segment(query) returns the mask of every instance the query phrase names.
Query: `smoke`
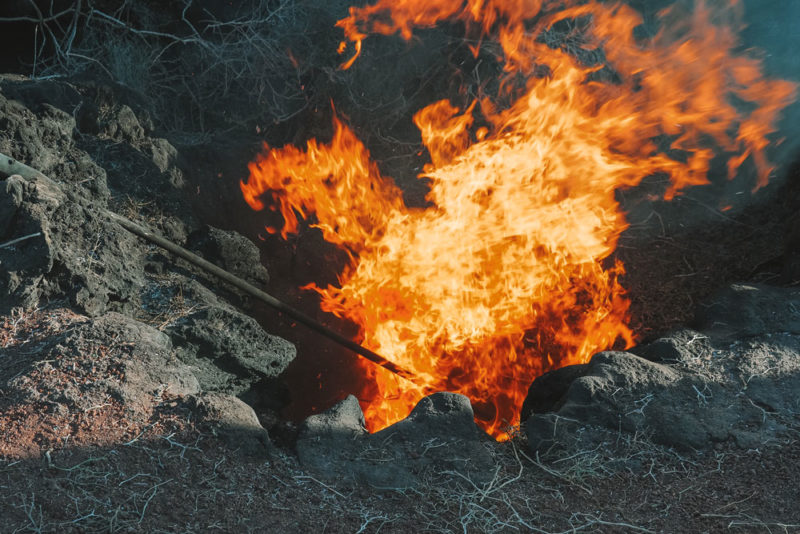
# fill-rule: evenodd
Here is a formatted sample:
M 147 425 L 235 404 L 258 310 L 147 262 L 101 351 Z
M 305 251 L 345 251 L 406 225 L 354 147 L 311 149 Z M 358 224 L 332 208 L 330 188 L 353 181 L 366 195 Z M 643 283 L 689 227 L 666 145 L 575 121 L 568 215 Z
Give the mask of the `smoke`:
M 745 18 L 747 26 L 741 34 L 743 47 L 760 49 L 767 75 L 800 82 L 800 6 L 800 2 L 783 0 L 745 0 Z M 783 143 L 773 145 L 770 155 L 775 163 L 779 165 L 778 174 L 780 179 L 781 170 L 785 174 L 787 167 L 800 158 L 800 101 L 796 102 L 784 111 L 780 127 L 780 137 L 786 138 Z

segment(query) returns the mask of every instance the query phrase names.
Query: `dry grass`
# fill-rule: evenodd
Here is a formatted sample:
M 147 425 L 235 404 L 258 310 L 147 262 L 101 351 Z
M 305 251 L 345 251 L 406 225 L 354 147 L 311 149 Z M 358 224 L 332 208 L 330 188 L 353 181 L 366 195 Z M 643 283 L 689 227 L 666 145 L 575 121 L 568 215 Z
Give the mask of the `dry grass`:
M 193 5 L 193 0 L 182 0 L 166 8 L 153 9 L 145 3 L 128 0 L 112 0 L 99 5 L 81 0 L 62 10 L 38 6 L 40 2 L 27 0 L 30 16 L 0 18 L 0 24 L 24 21 L 37 24 L 31 76 L 38 79 L 71 76 L 89 76 L 112 81 L 146 97 L 152 102 L 154 115 L 169 130 L 191 132 L 206 131 L 208 117 L 223 117 L 230 122 L 260 118 L 268 123 L 285 121 L 313 104 L 304 88 L 307 76 L 317 65 L 328 63 L 319 56 L 333 55 L 333 51 L 320 51 L 314 42 L 320 39 L 313 21 L 342 6 L 335 3 L 321 6 L 297 0 L 259 1 L 242 2 L 233 16 L 221 17 Z
M 435 532 L 439 533 L 500 532 L 566 533 L 571 532 L 792 532 L 800 528 L 800 515 L 794 505 L 800 496 L 794 481 L 800 474 L 800 441 L 788 440 L 748 452 L 725 445 L 712 453 L 682 453 L 653 444 L 646 435 L 607 431 L 605 440 L 590 447 L 564 444 L 536 454 L 529 450 L 524 434 L 516 428 L 507 444 L 488 444 L 497 467 L 487 482 L 477 482 L 459 471 L 430 469 L 414 489 L 374 489 L 343 480 L 329 480 L 303 469 L 290 451 L 277 450 L 270 459 L 246 459 L 195 427 L 191 417 L 162 405 L 150 423 L 112 443 L 84 439 L 84 445 L 45 446 L 30 454 L 0 456 L 0 501 L 7 503 L 1 532 L 264 532 Z M 15 311 L 1 320 L 0 355 L 9 350 L 29 352 L 41 341 L 87 319 L 62 308 Z M 80 416 L 97 419 L 119 416 L 122 412 L 94 409 Z M 373 450 L 369 460 L 381 459 L 382 450 Z
M 20 307 L 13 308 L 8 316 L 0 317 L 0 349 L 6 349 L 13 346 L 32 345 L 39 341 L 62 331 L 72 325 L 84 322 L 88 319 L 84 316 L 77 314 L 68 308 L 63 306 L 64 303 L 53 302 L 50 306 L 40 308 L 28 309 Z
M 162 331 L 191 315 L 206 308 L 203 304 L 194 301 L 186 297 L 180 279 L 173 275 L 151 275 L 149 284 L 141 292 L 142 306 L 139 314 L 137 314 L 137 319 Z

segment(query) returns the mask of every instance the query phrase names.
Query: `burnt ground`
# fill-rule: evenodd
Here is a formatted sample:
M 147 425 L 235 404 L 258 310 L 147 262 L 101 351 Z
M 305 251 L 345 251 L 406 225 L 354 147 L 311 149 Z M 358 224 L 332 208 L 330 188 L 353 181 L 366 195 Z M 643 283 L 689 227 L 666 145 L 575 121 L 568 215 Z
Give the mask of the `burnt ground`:
M 366 140 L 384 169 L 406 187 L 409 203 L 421 203 L 425 186 L 413 180 L 418 140 L 402 117 L 426 98 L 464 80 L 431 83 L 463 57 L 445 34 L 433 32 L 425 38 L 442 44 L 440 56 L 404 55 L 396 70 L 417 72 L 412 84 L 394 87 L 389 79 L 368 84 L 359 98 L 332 73 L 311 69 L 300 76 L 318 92 L 292 117 L 210 117 L 211 125 L 168 128 L 141 92 L 88 73 L 73 78 L 37 79 L 10 74 L 0 79 L 0 151 L 42 171 L 57 183 L 55 188 L 18 177 L 0 176 L 0 245 L 20 236 L 40 234 L 0 251 L 0 532 L 800 532 L 800 396 L 800 303 L 793 289 L 800 280 L 797 167 L 784 163 L 772 185 L 742 201 L 741 184 L 715 183 L 669 203 L 649 200 L 661 187 L 657 180 L 619 195 L 631 222 L 616 254 L 626 264 L 633 327 L 642 343 L 630 353 L 604 353 L 585 367 L 538 382 L 531 391 L 531 418 L 507 443 L 493 443 L 475 431 L 468 403 L 440 397 L 397 428 L 367 437 L 349 395 L 359 383 L 350 356 L 183 262 L 121 230 L 97 213 L 104 206 L 148 226 L 345 333 L 350 327 L 319 314 L 313 296 L 296 289 L 309 281 L 332 282 L 342 257 L 310 230 L 287 244 L 262 234 L 264 215 L 247 209 L 236 187 L 264 134 L 275 145 L 329 132 L 328 89 L 355 122 L 384 108 L 386 131 L 372 130 Z M 373 60 L 379 62 L 400 48 L 387 44 Z M 368 69 L 354 73 L 356 86 L 370 77 Z M 738 327 L 735 333 L 717 330 L 720 322 Z

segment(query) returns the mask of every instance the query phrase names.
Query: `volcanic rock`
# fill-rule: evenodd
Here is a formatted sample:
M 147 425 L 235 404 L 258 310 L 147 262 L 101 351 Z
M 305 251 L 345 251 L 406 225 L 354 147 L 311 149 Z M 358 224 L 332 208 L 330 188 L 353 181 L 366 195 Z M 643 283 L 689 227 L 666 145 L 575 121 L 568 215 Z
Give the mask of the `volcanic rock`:
M 40 188 L 35 184 L 26 181 L 17 175 L 6 179 L 4 191 L 0 196 L 0 208 L 8 208 L 8 216 L 3 217 L 5 223 L 0 229 L 0 241 L 11 240 L 31 236 L 16 244 L 0 248 L 0 313 L 6 313 L 15 305 L 31 306 L 38 301 L 42 293 L 42 277 L 53 269 L 54 253 L 50 227 L 46 213 L 61 205 L 61 198 L 44 187 Z
M 19 176 L 11 176 L 0 187 L 0 236 L 5 236 L 23 199 L 23 190 L 24 180 Z
M 237 366 L 246 372 L 268 377 L 276 377 L 282 373 L 295 356 L 295 347 L 288 342 L 278 337 L 265 333 L 254 319 L 227 307 L 206 307 L 188 315 L 170 330 L 176 340 L 180 340 L 182 357 L 187 358 L 191 352 L 194 358 L 206 358 L 212 360 L 225 360 L 220 364 L 223 368 Z
M 83 138 L 79 136 L 73 111 L 79 108 L 82 96 L 68 84 L 49 81 L 16 80 L 0 75 L 0 129 L 4 134 L 0 140 L 0 152 L 15 158 L 50 176 L 59 176 L 64 187 L 87 193 L 96 200 L 105 201 L 109 196 L 106 173 L 80 145 Z
M 264 285 L 270 280 L 266 268 L 262 265 L 259 250 L 253 243 L 243 236 L 235 232 L 227 231 L 210 226 L 205 226 L 200 230 L 190 235 L 187 244 L 190 249 L 194 250 L 203 257 L 235 275 L 240 277 L 255 285 Z
M 76 348 L 80 346 L 80 341 L 91 340 L 101 343 L 114 338 L 118 343 L 131 343 L 130 356 L 124 364 L 123 372 L 125 379 L 116 394 L 127 408 L 135 410 L 151 402 L 149 397 L 194 395 L 200 392 L 199 383 L 189 368 L 178 361 L 171 352 L 172 347 L 169 338 L 163 333 L 147 325 L 117 313 L 111 312 L 95 320 L 87 322 L 70 334 L 65 341 L 68 345 L 73 339 Z
M 268 280 L 255 245 L 237 233 L 208 228 L 202 230 L 191 210 L 178 153 L 170 141 L 152 136 L 153 122 L 133 102 L 121 103 L 119 93 L 94 86 L 77 91 L 65 83 L 0 77 L 0 151 L 43 172 L 58 185 L 30 178 L 0 176 L 0 243 L 31 235 L 23 241 L 0 249 L 0 316 L 54 306 L 67 309 L 82 320 L 70 334 L 98 345 L 134 347 L 124 368 L 126 380 L 93 393 L 63 387 L 64 395 L 79 403 L 74 406 L 43 398 L 65 413 L 89 407 L 82 402 L 104 405 L 104 395 L 110 395 L 123 411 L 162 410 L 158 396 L 175 397 L 175 410 L 193 410 L 201 421 L 240 449 L 263 456 L 267 437 L 252 409 L 235 396 L 257 405 L 260 413 L 276 411 L 285 404 L 285 389 L 277 379 L 295 356 L 293 345 L 265 332 L 257 322 L 217 296 L 234 297 L 208 277 L 120 227 L 101 213 L 106 207 L 183 245 L 191 234 L 200 253 L 209 253 L 212 260 L 259 285 Z M 66 348 L 79 352 L 82 346 L 77 340 Z
M 301 464 L 327 478 L 363 483 L 379 489 L 403 489 L 417 487 L 428 474 L 462 475 L 477 483 L 489 481 L 494 471 L 494 462 L 490 450 L 491 438 L 476 426 L 470 402 L 465 396 L 451 393 L 436 393 L 421 400 L 407 418 L 374 434 L 369 434 L 364 427 L 364 416 L 355 397 L 350 396 L 324 413 L 308 417 L 301 427 L 296 447 Z
M 629 351 L 639 356 L 656 363 L 671 364 L 685 363 L 701 358 L 704 351 L 711 350 L 708 336 L 695 330 L 687 328 L 682 328 L 674 331 L 665 336 L 643 345 L 635 346 Z
M 255 320 L 226 304 L 198 282 L 193 281 L 182 285 L 185 313 L 165 328 L 174 341 L 178 358 L 195 368 L 204 391 L 219 391 L 236 395 L 240 395 L 262 379 L 275 379 L 283 372 L 295 357 L 296 349 L 292 344 L 281 338 L 266 333 Z
M 210 429 L 213 434 L 221 438 L 232 448 L 247 456 L 256 457 L 264 457 L 270 454 L 272 447 L 267 430 L 262 427 L 252 407 L 235 397 L 218 393 L 203 393 L 193 399 L 194 403 L 194 412 L 200 424 Z
M 300 426 L 296 447 L 301 463 L 329 477 L 342 476 L 346 473 L 355 473 L 358 465 L 356 460 L 358 453 L 354 446 L 355 443 L 362 443 L 368 436 L 364 416 L 357 399 L 353 395 L 349 396 L 322 413 L 310 416 Z
M 527 419 L 532 413 L 544 413 L 557 410 L 567 391 L 574 380 L 586 373 L 586 364 L 581 365 L 573 365 L 560 368 L 545 374 L 536 379 L 536 388 L 531 387 L 521 409 L 521 419 Z
M 81 146 L 87 140 L 76 131 L 76 122 L 71 113 L 80 103 L 81 95 L 65 86 L 27 81 L 13 83 L 6 79 L 0 79 L 0 114 L 5 135 L 0 140 L 0 151 L 56 178 L 58 189 L 46 183 L 13 177 L 5 181 L 5 205 L 11 195 L 14 216 L 4 216 L 5 223 L 0 230 L 8 239 L 41 232 L 41 237 L 23 242 L 4 254 L 14 254 L 14 260 L 3 261 L 4 302 L 0 302 L 0 311 L 6 311 L 13 305 L 31 306 L 43 299 L 68 297 L 81 310 L 90 314 L 101 314 L 113 303 L 123 303 L 110 306 L 120 312 L 125 304 L 135 299 L 136 287 L 143 284 L 142 267 L 146 250 L 130 235 L 99 216 L 97 209 L 105 207 L 110 194 L 106 181 L 106 173 Z
M 716 337 L 742 338 L 770 333 L 785 332 L 793 334 L 800 334 L 800 289 L 774 287 L 755 284 L 735 284 L 720 293 L 706 305 L 700 306 L 696 313 L 696 320 L 702 330 Z
M 568 445 L 592 446 L 601 441 L 611 439 L 620 432 L 646 434 L 658 443 L 680 449 L 708 449 L 718 443 L 731 442 L 743 448 L 752 448 L 784 438 L 800 410 L 800 345 L 798 291 L 791 289 L 736 285 L 724 291 L 701 311 L 700 331 L 683 329 L 627 352 L 603 352 L 595 355 L 588 364 L 561 369 L 538 378 L 531 386 L 522 414 L 529 443 L 536 450 Z

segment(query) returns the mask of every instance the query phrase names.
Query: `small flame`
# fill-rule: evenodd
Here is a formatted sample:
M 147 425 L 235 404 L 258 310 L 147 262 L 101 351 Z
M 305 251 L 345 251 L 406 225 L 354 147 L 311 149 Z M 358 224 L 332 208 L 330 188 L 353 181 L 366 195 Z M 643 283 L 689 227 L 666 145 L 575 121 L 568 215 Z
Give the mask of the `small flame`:
M 765 79 L 758 60 L 734 52 L 741 5 L 735 0 L 710 7 L 700 0 L 689 15 L 675 7 L 660 12 L 662 30 L 651 39 L 636 39 L 634 30 L 643 23 L 640 13 L 621 3 L 524 0 L 379 0 L 375 5 L 350 9 L 350 16 L 338 23 L 357 51 L 343 66 L 353 65 L 369 33 L 411 37 L 413 29 L 459 18 L 486 39 L 494 36 L 502 45 L 507 73 L 527 78 L 525 89 L 511 106 L 499 110 L 488 96 L 461 111 L 444 99 L 419 111 L 414 118 L 431 159 L 420 176 L 430 180 L 429 208 L 407 208 L 393 180 L 381 176 L 366 148 L 349 128 L 335 118 L 333 140 L 326 145 L 310 139 L 304 151 L 292 146 L 265 150 L 250 166 L 250 178 L 240 186 L 251 208 L 263 209 L 262 196 L 269 192 L 284 218 L 283 237 L 298 230 L 299 219 L 313 214 L 325 239 L 347 251 L 352 261 L 339 277 L 340 287 L 313 287 L 321 296 L 322 309 L 359 324 L 361 343 L 418 376 L 414 385 L 364 361 L 371 381 L 360 394 L 370 430 L 375 431 L 405 417 L 423 395 L 444 390 L 462 393 L 472 400 L 478 422 L 496 437 L 518 422 L 520 407 L 532 380 L 547 370 L 588 360 L 596 352 L 618 344 L 630 347 L 635 337 L 627 325 L 629 303 L 618 280 L 625 267 L 608 260 L 627 224 L 615 198 L 615 189 L 636 186 L 645 177 L 659 172 L 670 177 L 667 200 L 689 186 L 706 183 L 711 160 L 719 150 L 729 156 L 730 177 L 748 160 L 757 170 L 756 188 L 764 185 L 773 169 L 764 155 L 780 111 L 793 101 L 796 87 L 787 81 Z M 547 45 L 549 31 L 568 22 L 575 34 Z M 604 62 L 588 66 L 579 59 L 589 51 Z M 488 126 L 475 127 L 477 111 Z

